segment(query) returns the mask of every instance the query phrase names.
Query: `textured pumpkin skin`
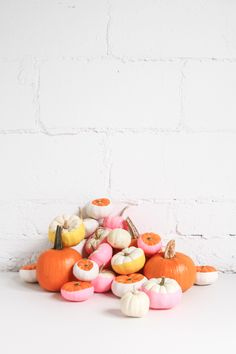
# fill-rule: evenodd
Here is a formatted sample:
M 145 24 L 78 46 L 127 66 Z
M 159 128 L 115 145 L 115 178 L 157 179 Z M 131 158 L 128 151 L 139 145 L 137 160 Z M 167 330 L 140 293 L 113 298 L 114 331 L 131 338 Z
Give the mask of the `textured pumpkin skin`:
M 176 252 L 174 257 L 170 259 L 164 258 L 164 251 L 155 255 L 147 261 L 144 267 L 144 274 L 148 279 L 165 277 L 169 278 L 174 279 L 178 282 L 181 287 L 183 292 L 184 292 L 194 285 L 196 274 L 196 268 L 191 258 L 180 252 Z
M 78 252 L 70 248 L 66 248 L 61 250 L 51 249 L 44 252 L 39 256 L 37 263 L 36 273 L 39 284 L 43 289 L 54 292 L 60 291 L 61 287 L 66 283 L 74 279 L 73 273 L 72 272 L 74 264 L 80 259 L 82 258 Z

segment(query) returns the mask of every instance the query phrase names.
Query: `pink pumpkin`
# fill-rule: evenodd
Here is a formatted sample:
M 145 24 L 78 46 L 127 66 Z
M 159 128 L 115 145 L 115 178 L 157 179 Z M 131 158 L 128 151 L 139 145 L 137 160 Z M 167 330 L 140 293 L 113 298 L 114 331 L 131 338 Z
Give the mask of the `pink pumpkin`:
M 111 287 L 111 285 L 115 277 L 115 273 L 109 270 L 101 269 L 99 274 L 97 278 L 92 281 L 92 284 L 96 293 L 102 293 L 110 291 Z
M 147 256 L 151 256 L 155 254 L 161 250 L 162 246 L 161 237 L 157 234 L 150 232 L 149 233 L 145 233 L 139 236 L 139 237 L 137 240 L 137 246 L 142 249 Z
M 89 259 L 92 260 L 97 263 L 99 267 L 108 265 L 111 259 L 113 254 L 113 250 L 111 246 L 107 243 L 103 243 L 98 246 L 98 247 L 94 252 L 90 254 Z
M 87 240 L 85 246 L 85 251 L 88 253 L 86 254 L 90 254 L 96 250 L 100 244 L 106 242 L 107 237 L 110 231 L 110 229 L 99 227 L 95 232 L 95 233 L 90 236 Z
M 92 284 L 90 282 L 80 281 L 72 281 L 64 284 L 61 289 L 61 294 L 63 298 L 69 301 L 78 302 L 84 301 L 88 299 L 94 292 L 94 288 Z
M 108 216 L 103 219 L 103 227 L 110 228 L 110 229 L 114 229 L 118 228 L 127 229 L 127 224 L 125 219 L 123 216 L 123 214 L 128 207 L 127 205 L 126 207 L 121 210 L 120 214 L 116 215 L 114 215 Z

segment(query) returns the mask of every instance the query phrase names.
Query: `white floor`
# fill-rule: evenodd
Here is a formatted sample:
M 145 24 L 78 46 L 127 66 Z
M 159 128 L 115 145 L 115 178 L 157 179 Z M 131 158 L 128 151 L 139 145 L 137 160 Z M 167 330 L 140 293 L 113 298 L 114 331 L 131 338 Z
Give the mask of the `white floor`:
M 178 353 L 236 353 L 236 275 L 221 275 L 219 281 L 213 285 L 202 287 L 195 286 L 184 294 L 182 304 L 172 310 L 160 311 L 151 310 L 145 318 L 139 319 L 123 317 L 119 309 L 119 300 L 111 294 L 96 294 L 86 302 L 80 303 L 72 303 L 64 301 L 59 294 L 45 292 L 36 285 L 23 283 L 19 278 L 17 273 L 0 273 L 1 280 L 0 285 L 0 350 L 0 354 L 27 353 L 62 353 L 75 354 L 100 352 L 107 353 L 118 353 L 122 354 L 151 352 L 155 354 Z

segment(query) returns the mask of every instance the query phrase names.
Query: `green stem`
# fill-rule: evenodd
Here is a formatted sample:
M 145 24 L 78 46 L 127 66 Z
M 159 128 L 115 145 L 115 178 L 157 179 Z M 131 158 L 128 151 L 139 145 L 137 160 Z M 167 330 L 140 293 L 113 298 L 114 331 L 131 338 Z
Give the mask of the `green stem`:
M 56 231 L 55 239 L 54 244 L 54 245 L 53 249 L 58 250 L 62 250 L 63 248 L 62 242 L 62 238 L 61 231 L 62 233 L 62 229 L 58 224 Z

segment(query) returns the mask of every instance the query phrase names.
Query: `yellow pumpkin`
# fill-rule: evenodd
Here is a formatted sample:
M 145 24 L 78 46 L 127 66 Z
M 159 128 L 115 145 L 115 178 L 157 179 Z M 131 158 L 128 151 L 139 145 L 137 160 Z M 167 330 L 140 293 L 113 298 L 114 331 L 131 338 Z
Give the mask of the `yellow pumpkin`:
M 145 263 L 145 257 L 144 252 L 142 249 L 134 247 L 130 247 L 124 249 L 120 252 L 116 254 L 112 257 L 111 264 L 111 265 L 113 269 L 116 273 L 125 275 L 137 272 L 141 269 L 142 269 Z
M 49 240 L 53 245 L 55 238 L 57 226 L 60 226 L 62 229 L 62 239 L 63 247 L 71 247 L 77 245 L 80 241 L 84 239 L 85 235 L 85 228 L 84 224 L 82 220 L 79 216 L 75 215 L 68 216 L 64 215 L 60 215 L 53 220 L 49 226 L 49 230 L 48 234 Z

